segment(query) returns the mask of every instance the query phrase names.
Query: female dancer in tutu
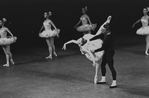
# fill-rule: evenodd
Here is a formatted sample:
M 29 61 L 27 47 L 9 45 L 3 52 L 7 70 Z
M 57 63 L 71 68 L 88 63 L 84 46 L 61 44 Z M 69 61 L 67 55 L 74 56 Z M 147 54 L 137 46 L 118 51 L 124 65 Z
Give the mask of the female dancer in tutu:
M 76 27 L 81 21 L 82 23 L 82 25 L 78 27 L 77 26 L 77 31 L 87 33 L 91 33 L 91 30 L 94 30 L 96 28 L 96 24 L 92 24 L 89 17 L 86 13 L 87 11 L 87 7 L 83 8 L 82 9 L 82 13 L 84 14 L 80 17 L 80 21 L 74 26 Z M 89 24 L 88 25 L 88 23 L 89 23 Z
M 149 25 L 148 27 L 149 20 L 149 16 L 147 15 L 148 11 L 145 7 L 143 10 L 144 15 L 141 19 L 134 23 L 132 27 L 134 27 L 136 23 L 141 22 L 142 23 L 142 27 L 141 28 L 137 30 L 136 34 L 141 35 L 146 35 L 146 47 L 145 54 L 148 55 L 149 55 L 148 51 L 149 49 Z
M 5 24 L 6 20 L 4 17 L 1 21 L 0 19 L 0 37 L 1 35 L 0 41 L 0 45 L 2 45 L 2 49 L 3 49 L 6 56 L 6 64 L 2 65 L 5 66 L 7 66 L 8 68 L 9 64 L 9 59 L 13 65 L 14 63 L 14 62 L 12 58 L 12 55 L 10 51 L 10 44 L 14 43 L 16 40 L 16 36 L 15 38 L 11 32 L 10 32 L 8 28 L 4 27 L 4 22 Z M 7 31 L 11 36 L 9 39 L 7 36 Z
M 86 40 L 86 37 L 82 37 L 82 38 L 77 39 L 79 40 L 71 40 L 65 43 L 64 44 L 62 49 L 66 50 L 66 45 L 72 43 L 73 43 L 77 44 L 80 48 L 81 53 L 85 55 L 89 60 L 93 62 L 93 66 L 95 67 L 95 72 L 94 81 L 95 85 L 97 82 L 97 78 L 99 66 L 100 64 L 99 63 L 104 53 L 104 50 L 100 51 L 97 52 L 93 54 L 91 51 L 95 51 L 93 50 L 100 48 L 102 45 L 103 41 L 100 39 L 99 39 L 92 41 L 88 42 L 87 40 L 89 40 L 89 36 L 88 38 L 87 36 L 88 39 Z M 90 39 L 92 35 L 92 37 L 95 35 L 90 34 Z
M 51 12 L 47 13 L 46 11 L 44 14 L 44 16 L 46 19 L 43 23 L 43 25 L 40 31 L 39 36 L 46 39 L 47 44 L 48 46 L 49 52 L 49 56 L 46 57 L 46 59 L 50 59 L 48 58 L 52 59 L 52 54 L 53 52 L 54 56 L 57 56 L 56 52 L 55 52 L 54 39 L 55 36 L 59 37 L 59 34 L 60 30 L 56 28 L 56 27 L 53 22 L 49 19 L 49 16 L 51 16 Z M 52 30 L 51 26 L 55 27 L 54 28 L 54 30 Z M 45 29 L 42 33 L 41 30 L 44 28 Z

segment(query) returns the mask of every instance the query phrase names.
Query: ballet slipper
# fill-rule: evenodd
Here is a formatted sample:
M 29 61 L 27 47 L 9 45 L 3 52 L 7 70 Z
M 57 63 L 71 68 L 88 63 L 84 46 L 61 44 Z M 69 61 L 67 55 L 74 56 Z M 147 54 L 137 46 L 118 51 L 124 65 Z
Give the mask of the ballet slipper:
M 54 55 L 55 56 L 57 57 L 57 56 L 56 52 L 53 53 Z
M 98 79 L 96 75 L 94 78 L 94 84 L 97 84 Z
M 149 55 L 147 51 L 144 53 L 147 55 Z
M 13 65 L 14 63 L 13 59 L 12 58 L 11 60 L 10 60 Z
M 52 58 L 51 54 L 50 56 L 47 56 L 46 59 L 52 59 Z
M 9 64 L 7 63 L 2 66 L 6 67 L 9 67 Z

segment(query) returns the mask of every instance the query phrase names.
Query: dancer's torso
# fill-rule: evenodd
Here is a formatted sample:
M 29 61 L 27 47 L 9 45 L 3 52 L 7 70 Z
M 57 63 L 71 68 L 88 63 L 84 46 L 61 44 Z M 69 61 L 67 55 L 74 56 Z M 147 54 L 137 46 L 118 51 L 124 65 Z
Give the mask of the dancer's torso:
M 82 15 L 80 19 L 81 19 L 83 25 L 87 24 L 87 15 Z
M 45 20 L 43 23 L 45 30 L 51 30 L 51 23 L 50 25 L 51 21 L 52 20 Z
M 144 16 L 141 18 L 142 26 L 144 27 L 148 26 L 149 16 Z
M 6 27 L 2 27 L 1 29 L 0 27 L 0 34 L 1 38 L 6 38 L 7 36 L 6 28 L 7 29 Z

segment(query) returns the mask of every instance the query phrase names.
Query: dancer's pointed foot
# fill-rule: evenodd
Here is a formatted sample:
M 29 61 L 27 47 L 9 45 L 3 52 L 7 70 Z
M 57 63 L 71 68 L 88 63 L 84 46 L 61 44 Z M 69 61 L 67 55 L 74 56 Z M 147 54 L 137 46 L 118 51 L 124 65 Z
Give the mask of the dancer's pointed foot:
M 145 54 L 148 55 L 149 55 L 149 54 L 146 50 Z
M 13 59 L 10 59 L 11 63 L 14 64 L 14 63 Z
M 52 59 L 52 56 L 50 55 L 45 58 L 47 59 Z
M 56 52 L 52 53 L 55 54 L 53 55 L 57 57 L 57 53 Z
M 97 84 L 98 79 L 95 75 L 94 80 L 94 84 Z
M 9 67 L 9 64 L 7 63 L 2 66 L 6 67 Z

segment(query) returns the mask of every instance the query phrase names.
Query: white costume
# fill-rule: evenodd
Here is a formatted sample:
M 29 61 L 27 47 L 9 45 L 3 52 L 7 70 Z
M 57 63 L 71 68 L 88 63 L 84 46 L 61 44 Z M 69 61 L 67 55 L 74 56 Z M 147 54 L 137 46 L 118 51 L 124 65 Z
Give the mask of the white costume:
M 96 28 L 96 24 L 91 24 L 93 25 L 87 24 L 83 24 L 85 25 L 82 25 L 78 27 L 77 26 L 77 31 L 81 32 L 93 30 Z
M 84 24 L 80 26 L 78 28 L 77 26 L 77 31 L 81 32 L 93 30 L 96 28 L 96 24 Z M 86 23 L 86 21 L 87 21 L 85 17 L 81 17 L 80 19 L 84 22 Z
M 17 38 L 18 37 L 4 37 L 2 36 L 7 36 L 7 32 L 5 30 L 8 28 L 4 27 L 1 29 L 0 30 L 0 37 L 1 35 L 0 41 L 0 45 L 8 45 L 13 43 L 16 42 Z
M 54 36 L 58 36 L 58 35 L 60 31 L 60 29 L 55 30 L 51 30 L 51 26 L 50 22 L 52 21 L 49 20 L 44 21 L 43 23 L 45 30 L 41 33 L 39 33 L 39 36 L 43 38 L 54 37 Z
M 91 41 L 88 40 L 90 39 L 95 36 L 91 34 L 86 34 L 82 37 L 86 40 L 87 40 L 87 44 L 86 42 L 83 46 L 80 46 L 82 52 L 86 52 L 84 53 L 87 58 L 92 61 L 94 60 L 92 59 L 96 60 L 94 61 L 99 61 L 103 55 L 104 53 L 104 51 L 101 51 L 94 53 L 94 58 L 93 58 L 91 57 L 90 53 L 87 52 L 90 51 L 90 52 L 102 47 L 103 41 L 100 39 L 98 39 Z
M 142 18 L 141 21 L 143 26 L 139 29 L 137 30 L 136 34 L 141 35 L 149 35 L 149 28 L 148 23 L 148 19 L 146 19 Z M 148 16 L 148 18 L 149 18 L 149 17 Z

